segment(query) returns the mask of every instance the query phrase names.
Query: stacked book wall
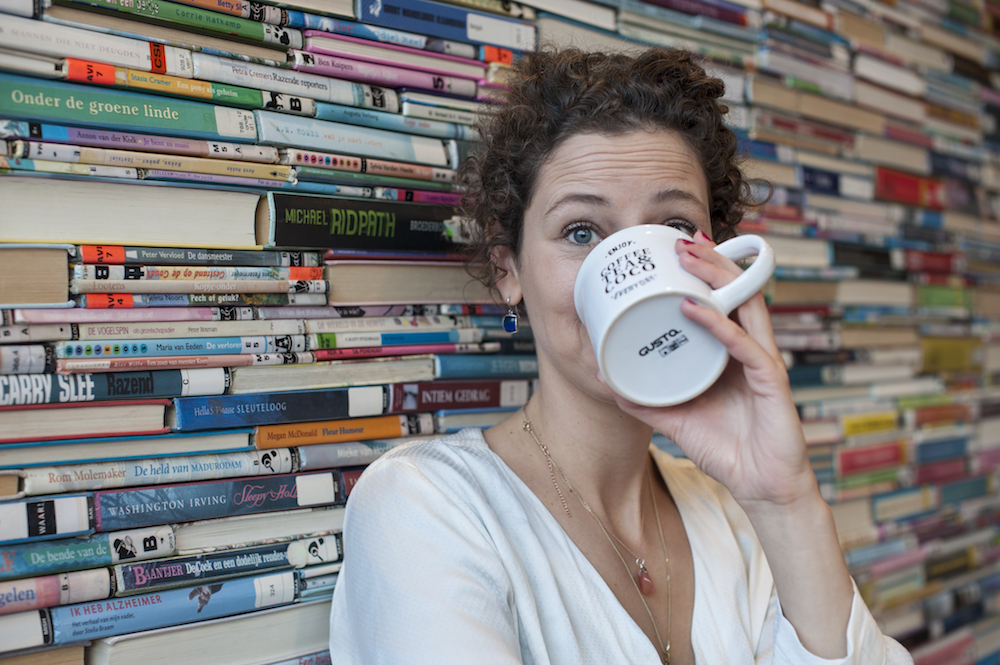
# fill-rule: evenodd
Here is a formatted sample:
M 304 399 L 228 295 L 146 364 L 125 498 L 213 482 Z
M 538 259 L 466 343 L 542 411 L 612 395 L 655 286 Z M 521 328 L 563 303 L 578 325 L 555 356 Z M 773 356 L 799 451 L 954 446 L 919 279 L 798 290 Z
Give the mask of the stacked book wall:
M 364 467 L 398 444 L 471 426 L 490 426 L 526 402 L 538 372 L 530 326 L 506 333 L 499 299 L 466 271 L 455 168 L 476 145 L 475 119 L 488 112 L 515 53 L 535 47 L 536 27 L 498 5 L 473 8 L 416 0 L 381 4 L 305 0 L 280 6 L 243 1 L 0 0 L 0 540 L 0 662 L 41 664 L 157 662 L 320 665 L 328 662 L 329 601 L 341 563 L 343 507 Z

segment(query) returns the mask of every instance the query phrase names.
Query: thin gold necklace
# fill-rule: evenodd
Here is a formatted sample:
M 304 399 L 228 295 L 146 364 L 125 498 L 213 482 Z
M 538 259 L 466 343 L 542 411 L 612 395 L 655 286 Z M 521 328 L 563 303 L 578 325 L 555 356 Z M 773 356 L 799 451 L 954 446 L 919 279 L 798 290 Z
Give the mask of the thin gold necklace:
M 644 573 L 652 591 L 652 584 L 644 565 L 644 559 L 636 555 L 614 534 L 610 531 L 574 488 L 559 466 L 553 460 L 546 446 L 540 442 L 524 409 L 522 407 L 523 429 L 530 434 L 546 459 L 552 480 L 567 516 L 571 516 L 562 493 L 558 486 L 553 469 L 559 474 L 570 493 L 574 495 L 583 507 L 594 519 L 619 558 L 640 599 L 651 622 L 660 650 L 661 663 L 669 665 L 670 661 L 672 608 L 672 590 L 670 561 L 667 552 L 659 513 L 652 487 L 652 475 L 650 469 L 647 465 L 647 486 L 653 504 L 661 545 L 666 567 L 668 615 L 667 630 L 667 640 L 665 645 L 660 635 L 657 624 L 640 585 Z M 641 570 L 639 576 L 633 576 L 625 559 L 613 540 L 617 541 L 634 557 Z

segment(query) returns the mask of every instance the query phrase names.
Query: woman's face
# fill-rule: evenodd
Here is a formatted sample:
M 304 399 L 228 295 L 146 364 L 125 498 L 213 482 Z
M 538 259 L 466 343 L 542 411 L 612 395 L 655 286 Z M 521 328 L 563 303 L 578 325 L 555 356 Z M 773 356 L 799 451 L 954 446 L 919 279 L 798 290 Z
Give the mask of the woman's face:
M 573 299 L 573 287 L 579 267 L 593 247 L 609 235 L 624 228 L 642 224 L 666 224 L 693 235 L 698 229 L 711 237 L 707 184 L 700 162 L 674 131 L 637 131 L 620 135 L 580 134 L 571 137 L 552 153 L 540 170 L 533 197 L 525 211 L 523 237 L 520 256 L 500 262 L 509 272 L 498 284 L 503 295 L 510 295 L 512 304 L 522 296 L 527 307 L 539 357 L 581 390 L 600 399 L 611 400 L 610 394 L 596 378 L 597 363 L 586 329 L 576 314 Z

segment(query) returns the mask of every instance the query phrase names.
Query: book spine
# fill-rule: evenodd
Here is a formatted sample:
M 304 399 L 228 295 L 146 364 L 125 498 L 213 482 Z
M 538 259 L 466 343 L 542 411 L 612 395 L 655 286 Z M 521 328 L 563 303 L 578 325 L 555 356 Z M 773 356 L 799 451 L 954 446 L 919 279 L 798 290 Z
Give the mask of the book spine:
M 111 148 L 128 148 L 149 152 L 178 154 L 234 160 L 274 163 L 278 161 L 277 150 L 272 147 L 208 141 L 177 137 L 166 137 L 89 128 L 72 127 L 42 123 L 7 120 L 0 120 L 0 137 L 9 138 L 33 139 L 52 142 Z
M 169 168 L 175 170 L 259 178 L 270 180 L 294 180 L 294 174 L 290 166 L 194 157 L 158 155 L 149 153 L 30 141 L 16 141 L 9 148 L 10 156 L 38 160 L 49 160 L 61 162 L 135 168 Z
M 322 265 L 320 257 L 317 252 L 223 250 L 167 248 L 96 245 L 83 245 L 78 248 L 78 256 L 83 262 L 91 264 L 122 265 L 146 264 L 207 266 L 302 267 L 313 267 Z
M 297 423 L 262 426 L 256 427 L 255 444 L 258 449 L 280 448 L 291 445 L 298 446 L 399 437 L 413 435 L 433 433 L 434 429 L 433 420 L 430 414 L 412 414 L 410 415 L 392 415 L 342 420 L 323 421 L 306 424 Z
M 277 320 L 257 320 L 225 321 L 194 323 L 188 321 L 127 324 L 83 324 L 78 326 L 79 333 L 77 339 L 83 340 L 106 339 L 165 338 L 214 337 L 254 336 L 265 335 L 305 335 L 306 327 L 303 321 L 294 319 Z
M 225 280 L 137 280 L 128 279 L 120 280 L 99 279 L 71 279 L 70 292 L 75 295 L 94 293 L 191 294 L 208 292 L 227 293 L 323 294 L 329 290 L 329 284 L 322 280 L 255 280 L 247 279 Z
M 359 331 L 380 332 L 387 331 L 429 329 L 463 329 L 476 327 L 478 322 L 474 322 L 470 315 L 431 315 L 427 316 L 391 317 L 387 316 L 379 317 L 309 319 L 305 323 L 306 332 L 313 333 Z
M 158 131 L 194 138 L 220 138 L 251 142 L 256 139 L 256 125 L 250 111 L 177 99 L 171 99 L 126 91 L 0 74 L 0 114 L 13 118 L 25 118 L 35 121 L 74 122 L 85 126 L 123 130 Z M 49 99 L 52 104 L 44 105 L 44 99 Z
M 464 195 L 444 192 L 438 192 L 380 187 L 375 187 L 374 192 L 374 198 L 381 199 L 432 204 L 454 206 L 460 206 Z
M 0 326 L 0 344 L 27 344 L 45 342 L 70 340 L 78 338 L 78 327 L 73 324 L 45 324 L 25 325 L 14 325 Z
M 899 440 L 871 446 L 840 448 L 835 454 L 835 463 L 838 476 L 842 476 L 899 466 L 904 462 L 904 447 Z
M 93 570 L 77 571 L 0 583 L 0 615 L 15 613 L 108 598 L 112 592 L 111 577 L 106 567 Z
M 7 545 L 0 545 L 0 580 L 4 580 L 43 575 L 67 571 L 88 569 L 111 565 L 123 561 L 134 561 L 158 558 L 174 554 L 174 534 L 171 526 L 156 526 L 156 527 L 99 534 L 86 538 L 71 538 Z
M 344 348 L 443 343 L 476 343 L 482 341 L 483 333 L 481 329 L 452 329 L 439 331 L 391 332 L 364 332 L 318 333 L 309 336 L 310 347 L 318 350 Z
M 252 0 L 181 0 L 181 4 L 197 7 L 211 11 L 278 26 L 288 25 L 288 10 L 276 6 L 268 5 Z
M 279 154 L 281 163 L 297 166 L 306 166 L 358 173 L 364 173 L 444 183 L 455 183 L 457 173 L 452 169 L 445 169 L 406 163 L 364 158 L 355 156 L 310 151 L 299 149 L 280 149 Z
M 472 128 L 466 125 L 420 118 L 415 118 L 410 116 L 323 103 L 319 103 L 316 108 L 315 119 L 320 120 L 352 124 L 374 128 L 446 139 L 454 138 L 475 140 L 478 136 Z
M 56 361 L 54 350 L 51 346 L 38 345 L 0 345 L 0 375 L 50 374 L 55 371 Z
M 35 499 L 24 499 L 0 503 L 0 542 L 5 543 L 44 540 L 91 533 L 94 529 L 94 507 L 92 495 L 87 494 L 82 495 L 42 497 Z
M 291 54 L 294 69 L 332 77 L 398 88 L 402 87 L 422 89 L 460 96 L 474 98 L 478 92 L 475 80 L 458 77 L 436 74 L 349 58 L 312 52 L 294 50 Z
M 187 78 L 192 77 L 193 67 L 190 51 L 176 47 L 113 35 L 105 34 L 53 23 L 0 14 L 0 39 L 6 48 L 60 58 L 69 57 L 89 59 L 116 66 L 129 67 L 145 71 Z
M 289 25 L 294 27 L 350 36 L 363 39 L 472 59 L 480 59 L 477 47 L 463 42 L 437 39 L 420 34 L 388 29 L 382 27 L 325 16 L 299 12 L 289 12 Z
M 274 424 L 381 415 L 388 412 L 391 389 L 386 386 L 361 386 L 357 387 L 292 392 L 231 395 L 209 398 L 200 397 L 175 399 L 172 415 L 175 430 L 191 431 Z
M 35 467 L 23 470 L 22 491 L 28 496 L 51 493 L 72 492 L 211 480 L 240 477 L 252 477 L 285 474 L 295 471 L 291 453 L 285 449 L 272 447 L 265 454 L 258 451 L 165 458 L 114 461 L 47 467 Z
M 426 344 L 362 347 L 353 347 L 317 350 L 312 352 L 317 362 L 324 361 L 410 355 L 452 353 L 495 353 L 501 350 L 500 344 L 492 342 L 460 344 L 443 343 L 439 344 Z
M 445 221 L 451 219 L 454 211 L 446 207 L 344 199 L 332 199 L 327 197 L 269 192 L 266 199 L 271 223 L 270 243 L 281 246 L 322 247 L 333 245 L 346 248 L 373 249 L 442 250 L 454 249 L 455 245 L 446 235 Z
M 56 348 L 57 358 L 69 358 L 101 356 L 110 358 L 121 357 L 151 357 L 205 355 L 230 355 L 305 351 L 306 337 L 297 335 L 286 335 L 282 336 L 259 336 L 159 339 L 101 340 L 67 343 L 60 343 Z
M 947 208 L 948 196 L 946 185 L 942 181 L 892 170 L 877 165 L 875 181 L 876 195 L 879 199 L 940 210 Z
M 397 112 L 399 107 L 396 91 L 358 83 L 338 80 L 323 76 L 230 59 L 203 53 L 193 53 L 194 78 L 314 99 L 318 101 Z
M 95 526 L 98 531 L 113 531 L 176 522 L 190 521 L 333 504 L 340 501 L 337 475 L 333 472 L 230 479 L 159 486 L 97 491 L 94 495 Z
M 95 264 L 73 264 L 70 277 L 86 280 L 261 280 L 306 281 L 323 279 L 323 267 L 242 267 L 220 266 L 216 267 L 198 266 L 119 265 Z
M 139 175 L 137 169 L 124 167 L 114 167 L 86 164 L 77 164 L 48 160 L 38 160 L 18 158 L 9 158 L 0 156 L 0 170 L 12 170 L 80 176 L 90 176 L 121 179 L 138 179 Z
M 537 42 L 535 26 L 529 23 L 501 17 L 425 0 L 359 0 L 356 7 L 359 20 L 363 23 L 410 31 L 444 39 L 490 45 L 522 51 L 535 50 Z
M 83 372 L 135 371 L 159 369 L 183 369 L 230 368 L 246 366 L 254 366 L 296 364 L 305 364 L 316 362 L 314 354 L 310 352 L 292 353 L 248 354 L 235 355 L 227 354 L 213 355 L 106 359 L 62 359 L 57 361 L 57 372 L 71 374 Z
M 266 109 L 311 116 L 316 114 L 315 100 L 276 93 L 265 93 L 259 90 L 238 86 L 208 82 L 141 71 L 73 58 L 66 58 L 63 62 L 65 73 L 64 80 L 79 83 L 114 86 L 120 88 L 131 88 L 168 96 L 214 102 L 246 109 Z
M 345 124 L 261 111 L 254 111 L 259 141 L 266 144 L 322 150 L 352 152 L 367 157 L 415 162 L 431 166 L 446 167 L 451 166 L 442 141 L 430 137 L 412 136 L 371 128 L 361 128 Z
M 103 401 L 136 398 L 146 399 L 185 396 L 222 395 L 230 382 L 225 368 L 211 369 L 191 369 L 138 372 L 63 375 L 59 374 L 45 374 L 0 376 L 0 406 L 19 406 L 37 404 Z
M 470 380 L 466 381 L 441 381 L 394 385 L 392 393 L 392 412 L 435 411 L 444 408 L 461 409 L 504 408 L 522 406 L 526 403 L 530 394 L 530 383 L 526 380 Z
M 87 308 L 106 309 L 122 308 L 197 307 L 229 307 L 305 305 L 326 305 L 326 294 L 296 293 L 239 293 L 131 294 L 92 293 L 76 297 L 79 306 Z
M 455 354 L 457 355 L 435 356 L 435 378 L 442 379 L 473 378 L 482 376 L 495 377 L 537 377 L 538 369 L 537 359 L 533 357 L 519 356 L 484 356 Z
M 349 442 L 311 445 L 296 449 L 296 454 L 302 471 L 308 471 L 356 465 L 368 465 L 390 450 L 409 440 L 408 438 L 395 439 Z
M 248 575 L 255 575 L 293 567 L 289 561 L 289 549 L 293 543 L 280 543 L 248 548 L 162 559 L 144 562 L 116 564 L 113 569 L 116 585 L 115 596 L 120 597 L 202 583 L 207 584 L 215 581 Z M 297 558 L 302 556 L 296 551 Z M 335 542 L 336 538 L 327 538 Z
M 401 115 L 414 118 L 419 118 L 435 122 L 444 122 L 468 126 L 475 124 L 477 115 L 473 112 L 469 111 L 406 101 L 402 101 Z M 317 106 L 317 114 L 321 113 L 322 109 Z M 449 138 L 467 138 L 457 136 Z
M 202 31 L 280 47 L 301 48 L 302 42 L 302 33 L 297 29 L 281 27 L 241 18 L 220 16 L 217 12 L 194 8 L 190 5 L 173 3 L 163 0 L 148 4 L 131 2 L 127 0 L 71 0 L 75 3 L 83 4 L 136 16 L 155 23 L 164 23 Z
M 51 612 L 54 643 L 59 644 L 76 642 L 89 637 L 105 637 L 233 615 L 294 602 L 298 596 L 299 577 L 292 571 L 234 579 L 209 585 L 160 591 L 119 599 L 96 601 L 53 608 Z

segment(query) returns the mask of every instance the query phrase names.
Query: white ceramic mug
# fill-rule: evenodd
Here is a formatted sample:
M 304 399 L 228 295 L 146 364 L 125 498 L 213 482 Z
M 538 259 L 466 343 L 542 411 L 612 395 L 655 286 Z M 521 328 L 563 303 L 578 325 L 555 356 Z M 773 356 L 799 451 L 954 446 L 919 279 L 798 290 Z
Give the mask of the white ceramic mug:
M 676 240 L 690 236 L 672 227 L 657 224 L 633 226 L 610 235 L 591 251 L 579 269 L 574 288 L 575 309 L 588 331 L 604 379 L 615 392 L 633 402 L 649 406 L 667 406 L 685 402 L 701 394 L 717 380 L 728 362 L 728 350 L 705 328 L 680 313 L 680 303 L 687 297 L 726 316 L 762 288 L 775 269 L 774 253 L 762 237 L 751 235 L 738 236 L 715 247 L 716 252 L 735 261 L 757 254 L 754 264 L 730 283 L 716 290 L 681 268 L 675 248 Z

